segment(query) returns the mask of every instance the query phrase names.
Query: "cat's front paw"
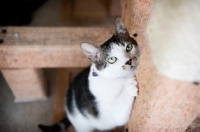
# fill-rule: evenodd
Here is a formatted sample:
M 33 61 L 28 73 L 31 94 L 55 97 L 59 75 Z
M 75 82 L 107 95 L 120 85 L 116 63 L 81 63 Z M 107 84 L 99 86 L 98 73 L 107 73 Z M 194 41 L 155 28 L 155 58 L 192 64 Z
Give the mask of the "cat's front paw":
M 127 79 L 125 86 L 125 89 L 130 96 L 137 96 L 138 89 L 137 86 L 137 82 L 134 77 Z

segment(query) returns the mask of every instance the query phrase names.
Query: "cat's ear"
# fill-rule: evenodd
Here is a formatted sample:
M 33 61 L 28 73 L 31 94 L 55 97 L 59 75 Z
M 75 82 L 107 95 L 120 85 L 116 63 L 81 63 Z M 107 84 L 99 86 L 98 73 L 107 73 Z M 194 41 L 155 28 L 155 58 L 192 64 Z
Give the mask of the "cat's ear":
M 129 34 L 128 31 L 125 26 L 120 17 L 117 17 L 115 21 L 115 33 L 119 35 L 122 34 Z
M 99 60 L 100 56 L 100 50 L 101 52 L 100 47 L 100 46 L 95 45 L 88 43 L 81 43 L 81 48 L 84 54 L 93 62 L 95 62 Z

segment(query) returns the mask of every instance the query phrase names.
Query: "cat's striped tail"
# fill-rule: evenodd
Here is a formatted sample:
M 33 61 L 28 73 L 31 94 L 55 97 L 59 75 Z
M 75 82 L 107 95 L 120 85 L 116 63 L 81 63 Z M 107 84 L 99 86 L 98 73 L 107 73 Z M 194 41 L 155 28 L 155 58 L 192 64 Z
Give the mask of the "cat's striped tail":
M 71 122 L 67 119 L 69 118 L 66 118 L 64 119 L 60 122 L 56 124 L 49 126 L 47 126 L 39 124 L 38 127 L 44 132 L 59 132 L 59 131 L 67 129 L 71 124 Z

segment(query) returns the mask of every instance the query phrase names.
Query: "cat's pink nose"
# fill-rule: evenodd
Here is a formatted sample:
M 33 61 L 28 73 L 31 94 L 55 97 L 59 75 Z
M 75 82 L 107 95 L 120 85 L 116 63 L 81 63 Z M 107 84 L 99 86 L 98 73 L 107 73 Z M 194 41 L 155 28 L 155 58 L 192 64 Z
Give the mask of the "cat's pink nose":
M 128 65 L 131 65 L 132 63 L 132 59 L 131 59 L 125 63 Z

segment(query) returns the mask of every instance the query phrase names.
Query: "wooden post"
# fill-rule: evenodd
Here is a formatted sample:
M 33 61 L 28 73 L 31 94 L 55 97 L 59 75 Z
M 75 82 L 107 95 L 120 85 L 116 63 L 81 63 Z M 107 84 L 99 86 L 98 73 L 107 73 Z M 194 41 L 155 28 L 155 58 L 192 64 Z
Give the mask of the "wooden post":
M 190 82 L 179 81 L 168 78 L 163 76 L 159 74 L 152 62 L 150 56 L 151 52 L 148 46 L 143 51 L 141 58 L 140 64 L 138 68 L 137 78 L 139 85 L 139 94 L 136 100 L 129 123 L 129 130 L 132 132 L 141 132 L 145 131 L 152 132 L 158 132 L 162 131 L 171 132 L 181 132 L 185 131 L 190 124 L 196 117 L 199 113 L 200 108 L 199 104 L 200 98 L 200 86 L 194 84 Z
M 15 97 L 15 102 L 23 102 L 32 101 L 43 100 L 47 99 L 47 90 L 46 83 L 43 76 L 42 69 L 1 69 L 1 71 L 13 93 Z
M 122 18 L 129 32 L 131 37 L 134 37 L 138 43 L 140 49 L 142 52 L 142 49 L 146 46 L 148 42 L 146 37 L 146 33 L 145 32 L 149 18 L 151 13 L 153 2 L 155 0 L 121 0 L 122 12 Z
M 133 34 L 137 33 L 137 37 L 133 37 L 137 40 L 141 53 L 141 57 L 139 65 L 137 74 L 137 78 L 139 89 L 139 93 L 136 99 L 130 120 L 129 121 L 128 128 L 130 132 L 181 132 L 185 131 L 192 121 L 196 118 L 200 111 L 200 107 L 199 103 L 200 99 L 200 85 L 195 85 L 191 82 L 181 81 L 171 79 L 164 76 L 160 75 L 152 61 L 151 54 L 151 50 L 147 39 L 146 32 L 145 32 L 154 2 L 154 0 L 122 0 L 122 17 L 129 31 L 131 36 L 135 36 Z

